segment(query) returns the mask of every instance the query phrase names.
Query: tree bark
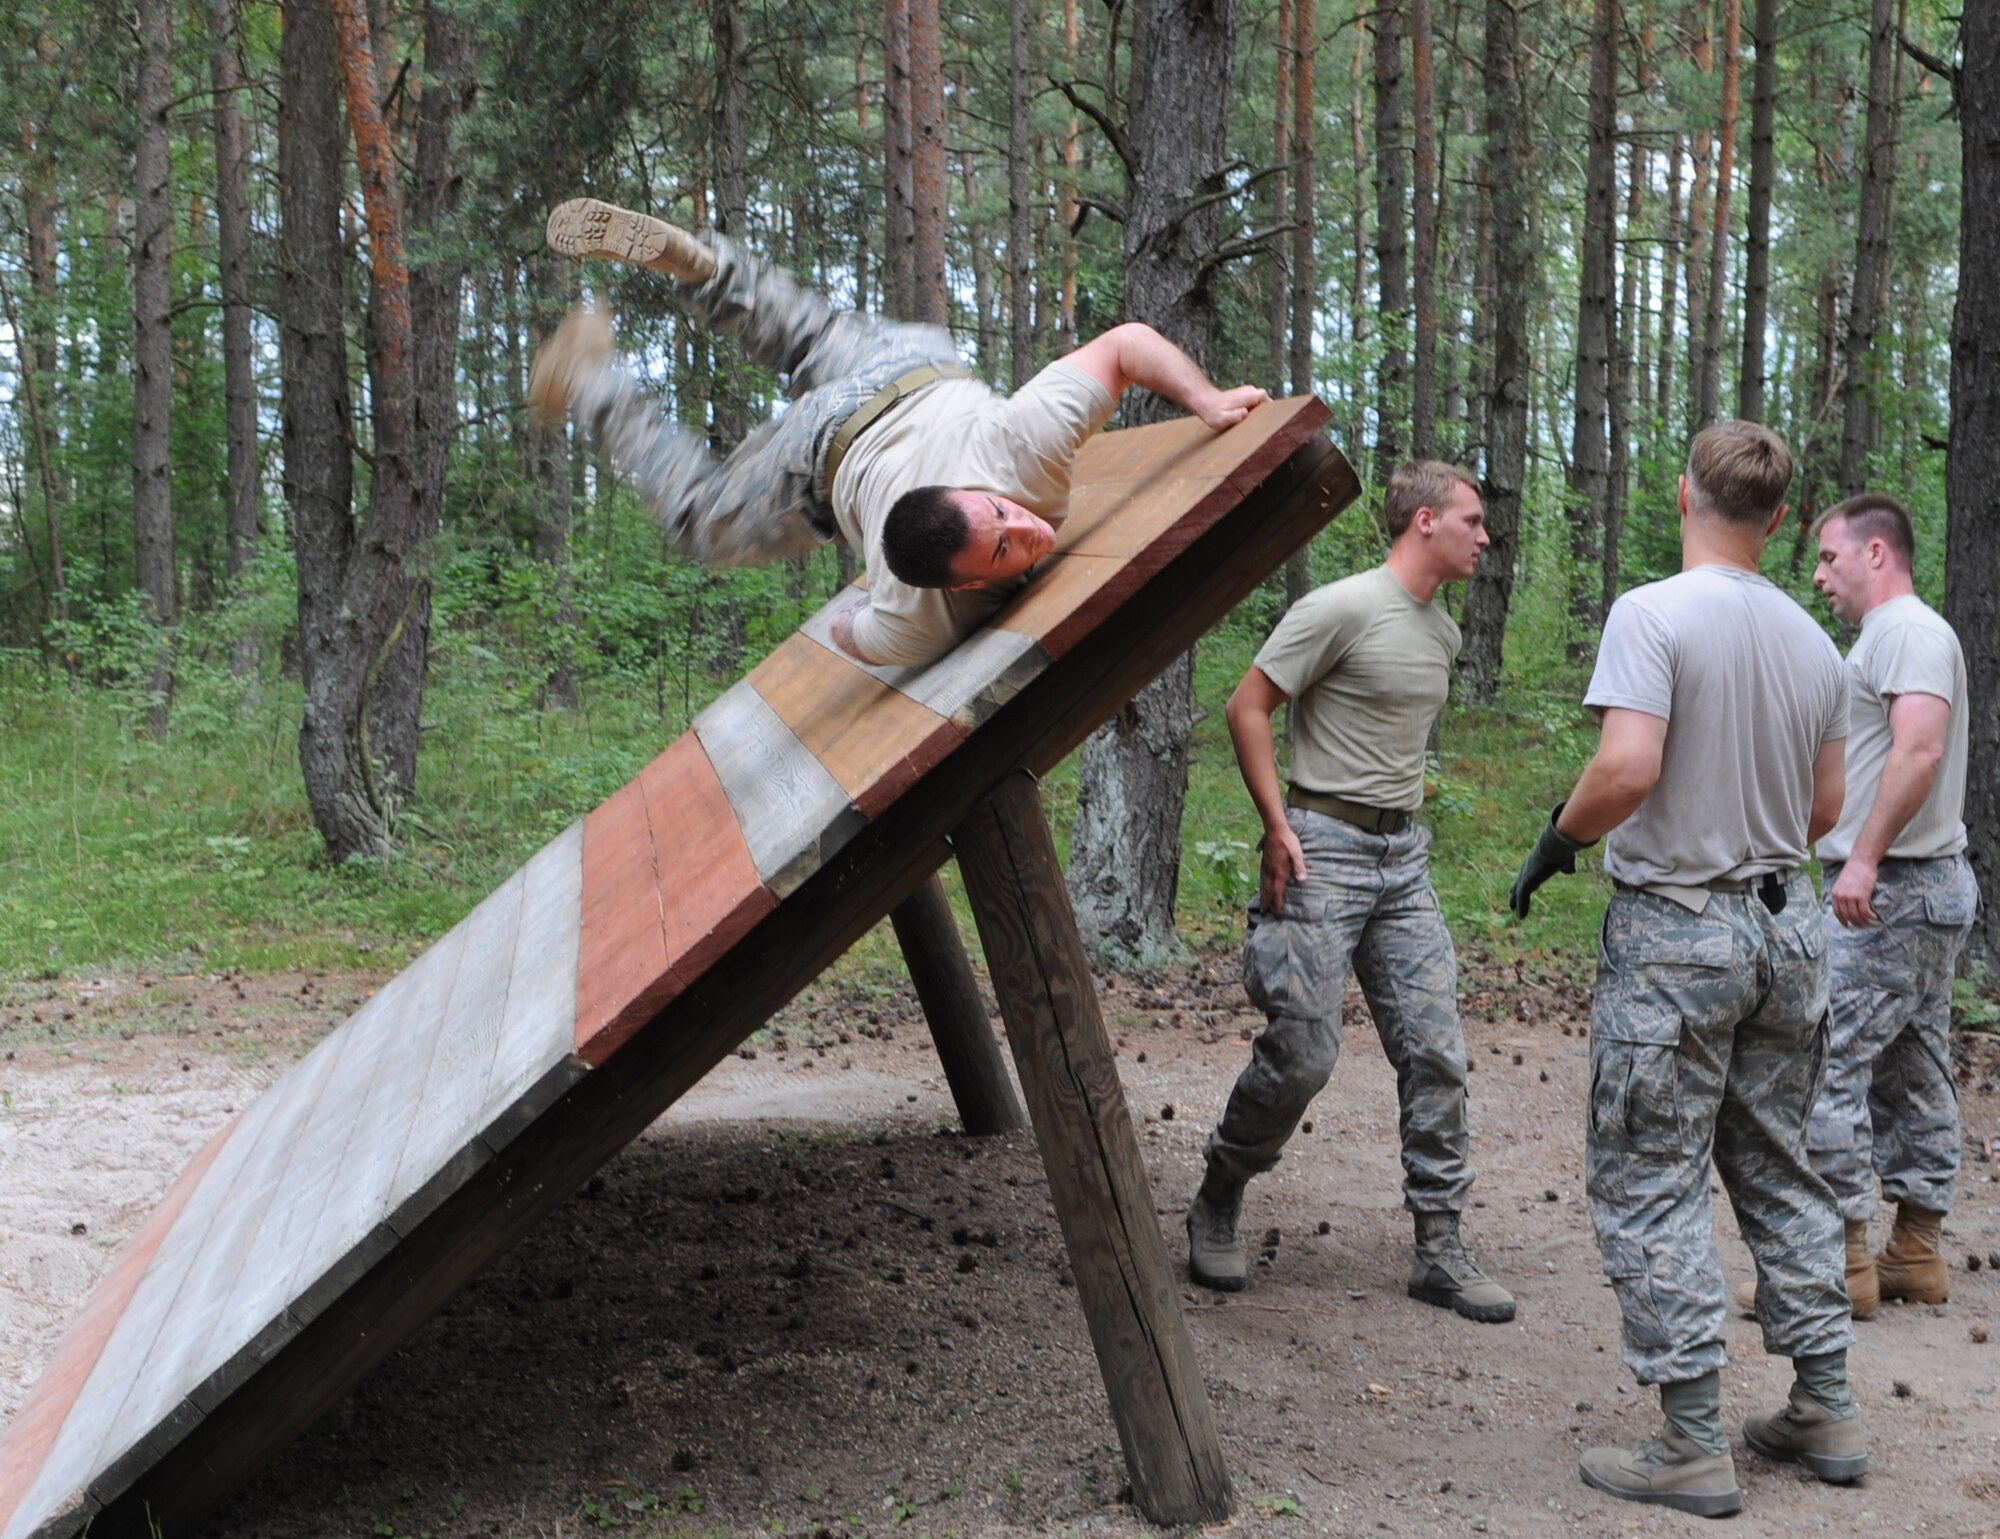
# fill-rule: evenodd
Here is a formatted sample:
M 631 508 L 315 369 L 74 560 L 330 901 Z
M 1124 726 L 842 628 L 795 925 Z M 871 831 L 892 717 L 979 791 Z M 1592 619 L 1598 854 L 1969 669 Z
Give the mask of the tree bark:
M 910 119 L 912 138 L 913 285 L 911 319 L 943 326 L 949 323 L 946 254 L 947 183 L 941 28 L 938 0 L 907 0 L 909 20 Z
M 1227 159 L 1228 83 L 1233 76 L 1234 0 L 1153 0 L 1147 25 L 1147 84 L 1130 135 L 1137 164 L 1128 195 L 1125 234 L 1125 315 L 1153 326 L 1207 368 L 1217 318 L 1211 257 L 1218 245 Z M 1174 663 L 1083 747 L 1068 885 L 1085 938 L 1110 957 L 1140 963 L 1168 960 L 1184 950 L 1173 923 L 1191 720 L 1193 653 Z M 1137 424 L 1173 415 L 1167 403 L 1144 393 L 1128 403 L 1128 420 Z
M 1770 230 L 1775 163 L 1774 150 L 1777 79 L 1777 0 L 1754 0 L 1753 33 L 1756 56 L 1752 86 L 1752 137 L 1745 264 L 1742 357 L 1738 386 L 1737 417 L 1762 423 L 1766 411 L 1767 362 L 1765 333 L 1768 325 Z
M 1721 112 L 1718 125 L 1717 152 L 1702 339 L 1695 416 L 1697 428 L 1710 424 L 1719 414 L 1721 360 L 1724 347 L 1723 301 L 1731 230 L 1731 211 L 1740 93 L 1740 66 L 1741 0 L 1724 0 L 1724 17 Z
M 1426 460 L 1436 456 L 1438 323 L 1436 286 L 1438 246 L 1438 151 L 1432 0 L 1410 0 L 1413 149 L 1413 261 L 1412 456 Z
M 1950 398 L 1951 422 L 1946 474 L 1948 549 L 1944 613 L 1964 647 L 1969 685 L 1969 754 L 1964 815 L 1969 837 L 1968 854 L 1985 900 L 1969 948 L 1969 960 L 1984 970 L 1984 985 L 1990 993 L 2000 982 L 2000 512 L 1992 493 L 2000 481 L 2000 9 L 1975 3 L 1964 8 L 1960 34 L 1961 60 L 1956 88 L 1962 147 L 1961 219 L 1958 292 L 1952 327 Z
M 253 372 L 249 270 L 249 226 L 246 190 L 247 155 L 240 106 L 242 80 L 238 58 L 238 18 L 235 0 L 208 0 L 208 24 L 211 36 L 210 77 L 214 98 L 213 131 L 217 180 L 218 274 L 221 295 L 225 391 L 227 573 L 232 586 L 240 580 L 254 556 L 258 535 L 257 405 Z M 254 637 L 234 650 L 231 667 L 239 676 L 254 672 L 259 658 Z
M 1012 0 L 1010 13 L 1009 133 L 1008 150 L 1009 227 L 1007 256 L 1011 385 L 1018 391 L 1034 373 L 1033 320 L 1033 286 L 1030 168 L 1030 92 L 1029 77 L 1034 10 L 1032 0 Z
M 1266 226 L 1279 229 L 1290 217 L 1289 185 L 1292 173 L 1291 129 L 1295 110 L 1293 74 L 1296 46 L 1291 0 L 1278 0 L 1275 28 L 1276 39 L 1271 162 L 1278 169 L 1262 184 Z M 1268 369 L 1269 387 L 1274 394 L 1283 389 L 1289 378 L 1289 339 L 1292 308 L 1292 289 L 1285 243 L 1272 244 L 1267 272 L 1266 309 L 1269 354 Z
M 1607 614 L 1622 584 L 1622 532 L 1629 503 L 1635 343 L 1638 334 L 1637 275 L 1641 264 L 1628 253 L 1619 273 L 1619 296 L 1607 377 L 1608 453 L 1601 577 L 1601 612 Z M 1642 194 L 1643 154 L 1636 140 L 1628 145 L 1629 171 L 1627 181 L 1625 231 L 1637 231 L 1643 210 Z M 1606 266 L 1618 271 L 1619 238 L 1616 229 L 1606 229 Z
M 749 76 L 747 21 L 742 0 L 710 0 L 709 13 L 714 83 L 710 129 L 710 162 L 715 178 L 714 228 L 734 240 L 744 240 L 748 227 L 749 187 L 747 163 L 747 127 Z M 718 442 L 733 448 L 749 433 L 750 420 L 747 384 L 740 369 L 719 370 L 712 383 L 713 429 Z
M 1681 183 L 1686 153 L 1685 137 L 1677 130 L 1672 139 L 1667 168 L 1667 200 L 1662 229 L 1662 250 L 1655 421 L 1665 431 L 1672 421 L 1677 331 L 1676 317 L 1684 236 Z
M 1293 395 L 1308 395 L 1314 391 L 1313 348 L 1314 325 L 1317 312 L 1315 72 L 1316 68 L 1316 0 L 1294 0 L 1292 11 L 1292 123 L 1290 143 L 1293 170 L 1290 216 L 1294 219 L 1290 267 L 1289 384 Z M 1284 571 L 1287 606 L 1300 600 L 1311 588 L 1311 545 L 1289 557 Z
M 884 309 L 896 319 L 911 319 L 915 296 L 915 204 L 910 41 L 910 0 L 885 0 L 883 25 L 885 250 L 883 275 Z
M 177 620 L 176 570 L 170 472 L 172 377 L 169 271 L 171 255 L 169 113 L 171 98 L 171 8 L 166 0 L 143 0 L 138 9 L 136 191 L 132 281 L 134 316 L 132 463 L 136 579 L 153 622 L 166 632 Z M 156 739 L 166 735 L 173 684 L 170 641 L 163 635 L 150 672 L 147 723 Z
M 1404 0 L 1378 0 L 1374 18 L 1374 117 L 1375 135 L 1376 249 L 1381 343 L 1377 398 L 1376 479 L 1385 479 L 1405 452 L 1406 444 L 1401 425 L 1408 407 L 1408 362 L 1406 346 L 1409 300 L 1406 191 L 1408 180 L 1403 144 L 1405 117 L 1402 96 Z
M 1493 383 L 1486 411 L 1490 439 L 1482 491 L 1490 543 L 1468 585 L 1460 669 L 1472 702 L 1490 704 L 1499 690 L 1505 631 L 1517 561 L 1526 458 L 1530 388 L 1528 326 L 1533 271 L 1527 219 L 1526 108 L 1517 71 L 1519 54 L 1517 0 L 1486 0 L 1483 72 L 1486 147 L 1494 234 Z
M 1569 654 L 1575 661 L 1592 657 L 1605 615 L 1603 587 L 1609 368 L 1613 328 L 1610 254 L 1614 223 L 1618 5 L 1615 0 L 1594 0 L 1591 28 L 1585 183 L 1585 215 L 1580 263 L 1576 363 L 1573 382 L 1573 421 L 1568 475 L 1571 561 Z
M 1866 126 L 1857 232 L 1857 253 L 1844 347 L 1843 428 L 1837 491 L 1845 497 L 1865 488 L 1867 458 L 1876 434 L 1877 363 L 1874 343 L 1883 318 L 1896 170 L 1896 137 L 1898 125 L 1896 0 L 1871 0 Z

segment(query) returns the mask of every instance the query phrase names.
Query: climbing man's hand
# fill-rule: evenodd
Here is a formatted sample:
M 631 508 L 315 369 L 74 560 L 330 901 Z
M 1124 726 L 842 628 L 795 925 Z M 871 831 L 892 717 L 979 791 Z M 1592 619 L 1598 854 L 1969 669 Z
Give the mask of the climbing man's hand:
M 1565 804 L 1559 802 L 1522 865 L 1509 894 L 1509 907 L 1518 918 L 1525 919 L 1529 915 L 1531 895 L 1555 874 L 1575 874 L 1576 856 L 1586 845 L 1567 836 L 1558 829 L 1557 822 Z

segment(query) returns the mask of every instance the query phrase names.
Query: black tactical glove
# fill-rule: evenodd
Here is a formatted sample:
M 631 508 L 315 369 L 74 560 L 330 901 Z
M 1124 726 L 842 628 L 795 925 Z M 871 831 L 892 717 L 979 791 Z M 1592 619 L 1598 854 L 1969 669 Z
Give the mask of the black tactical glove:
M 1546 825 L 1522 865 L 1509 894 L 1509 907 L 1519 919 L 1529 915 L 1531 895 L 1554 874 L 1574 874 L 1576 870 L 1576 854 L 1588 846 L 1560 832 L 1556 825 L 1565 805 L 1565 801 L 1554 808 Z

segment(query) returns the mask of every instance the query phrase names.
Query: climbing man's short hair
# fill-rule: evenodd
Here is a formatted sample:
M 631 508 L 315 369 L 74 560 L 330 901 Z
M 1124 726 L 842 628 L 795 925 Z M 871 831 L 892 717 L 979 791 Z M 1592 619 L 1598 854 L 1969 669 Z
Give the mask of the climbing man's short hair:
M 1785 502 L 1793 471 L 1793 458 L 1781 437 L 1762 425 L 1738 419 L 1714 423 L 1697 434 L 1690 447 L 1685 469 L 1691 507 L 1735 523 L 1763 527 Z
M 1812 531 L 1816 537 L 1831 521 L 1844 520 L 1855 538 L 1863 542 L 1878 538 L 1896 554 L 1905 569 L 1913 569 L 1915 551 L 1913 529 L 1908 511 L 1897 499 L 1881 492 L 1862 492 L 1838 502 L 1826 510 L 1815 520 Z
M 953 487 L 923 486 L 903 493 L 892 506 L 883 524 L 882 545 L 884 557 L 892 573 L 906 583 L 919 588 L 943 588 L 953 586 L 952 562 L 970 541 L 970 526 Z
M 1406 462 L 1392 473 L 1384 494 L 1382 517 L 1391 542 L 1404 534 L 1421 506 L 1440 510 L 1457 485 L 1465 485 L 1478 494 L 1481 489 L 1478 479 L 1462 467 L 1435 460 Z

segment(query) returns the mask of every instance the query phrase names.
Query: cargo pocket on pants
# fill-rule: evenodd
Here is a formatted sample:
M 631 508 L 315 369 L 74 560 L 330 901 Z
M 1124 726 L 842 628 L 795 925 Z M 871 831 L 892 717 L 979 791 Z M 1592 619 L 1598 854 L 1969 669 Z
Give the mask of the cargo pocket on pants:
M 1593 1069 L 1590 1108 L 1591 1130 L 1600 1143 L 1622 1147 L 1638 1155 L 1665 1156 L 1681 1153 L 1683 1142 L 1677 1049 L 1682 1033 L 1682 1017 L 1673 1007 L 1651 1003 L 1624 1003 L 1615 1012 L 1599 1009 L 1592 1023 Z

